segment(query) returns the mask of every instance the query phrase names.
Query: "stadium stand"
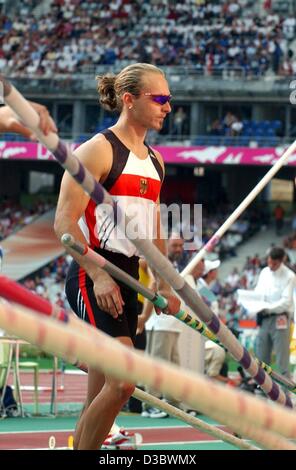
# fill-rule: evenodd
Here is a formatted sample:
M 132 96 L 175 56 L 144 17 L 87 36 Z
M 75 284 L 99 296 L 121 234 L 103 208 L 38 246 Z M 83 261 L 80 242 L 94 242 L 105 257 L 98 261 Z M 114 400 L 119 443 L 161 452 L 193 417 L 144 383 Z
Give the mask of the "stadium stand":
M 285 16 L 266 10 L 258 11 L 254 10 L 254 3 L 248 0 L 212 2 L 186 0 L 182 3 L 164 1 L 136 1 L 120 0 L 95 2 L 91 0 L 85 1 L 74 1 L 54 0 L 37 6 L 36 2 L 28 0 L 20 2 L 16 15 L 4 10 L 5 14 L 1 16 L 1 43 L 0 68 L 12 76 L 27 75 L 53 76 L 58 73 L 94 73 L 97 66 L 116 66 L 120 68 L 130 61 L 149 62 L 158 65 L 190 65 L 202 74 L 222 76 L 223 72 L 246 77 L 257 77 L 267 74 L 285 74 L 292 75 L 296 70 L 293 41 L 295 28 L 295 19 L 293 15 Z

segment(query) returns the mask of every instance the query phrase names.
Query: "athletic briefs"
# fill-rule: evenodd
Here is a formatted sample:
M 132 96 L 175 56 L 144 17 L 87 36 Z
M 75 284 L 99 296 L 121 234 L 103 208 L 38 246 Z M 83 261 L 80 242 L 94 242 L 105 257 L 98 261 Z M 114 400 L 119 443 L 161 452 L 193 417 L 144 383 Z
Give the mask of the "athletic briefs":
M 124 336 L 129 337 L 134 341 L 137 327 L 137 293 L 132 290 L 122 283 L 116 280 L 115 281 L 120 288 L 121 294 L 124 301 L 123 312 L 116 320 L 108 313 L 100 309 L 97 304 L 93 290 L 93 282 L 85 272 L 75 261 L 72 261 L 66 280 L 66 293 L 70 306 L 79 318 L 91 324 L 112 337 Z M 110 252 L 100 249 L 95 250 L 103 256 L 136 279 L 138 279 L 138 262 L 139 258 L 135 256 L 129 258 L 124 255 Z

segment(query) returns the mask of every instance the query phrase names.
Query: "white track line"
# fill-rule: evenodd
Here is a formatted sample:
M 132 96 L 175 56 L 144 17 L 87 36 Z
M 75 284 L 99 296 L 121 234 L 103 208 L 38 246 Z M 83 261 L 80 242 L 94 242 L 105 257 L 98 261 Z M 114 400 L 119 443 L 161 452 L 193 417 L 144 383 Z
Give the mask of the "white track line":
M 53 432 L 57 433 L 68 432 L 74 432 L 74 429 L 51 429 L 45 430 L 22 431 L 12 431 L 14 430 L 6 431 L 0 431 L 0 435 L 5 434 L 31 434 L 48 433 Z M 147 426 L 143 427 L 139 426 L 127 427 L 121 426 L 126 429 L 131 430 L 136 430 L 143 431 L 148 430 L 169 429 L 178 429 L 191 428 L 191 426 L 189 425 L 181 425 L 183 426 L 175 425 L 171 425 L 169 426 Z M 223 428 L 226 426 L 220 426 L 220 425 L 216 427 Z
M 137 450 L 141 450 L 142 447 L 154 446 L 155 447 L 163 445 L 167 446 L 176 445 L 197 444 L 197 445 L 201 444 L 205 444 L 209 443 L 210 444 L 225 443 L 221 440 L 203 440 L 199 441 L 186 441 L 164 442 L 158 443 L 160 442 L 154 443 L 155 442 L 147 443 L 142 443 L 139 445 Z M 10 449 L 12 450 L 65 450 L 73 450 L 67 447 L 56 447 L 52 449 L 51 449 L 47 448 L 24 448 Z M 168 450 L 170 449 L 165 449 Z

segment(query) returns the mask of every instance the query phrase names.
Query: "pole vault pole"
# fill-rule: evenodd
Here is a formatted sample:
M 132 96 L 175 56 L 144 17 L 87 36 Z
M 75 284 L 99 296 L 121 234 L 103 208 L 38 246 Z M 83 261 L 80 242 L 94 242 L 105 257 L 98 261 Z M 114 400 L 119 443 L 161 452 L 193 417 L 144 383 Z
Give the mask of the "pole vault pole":
M 292 407 L 291 399 L 271 378 L 260 366 L 229 330 L 200 298 L 193 288 L 186 283 L 183 277 L 178 274 L 168 260 L 151 241 L 140 236 L 131 241 L 144 256 L 148 262 L 162 278 L 166 280 L 184 301 L 217 337 L 230 353 L 254 379 L 269 397 L 272 400 L 287 406 Z M 53 154 L 57 160 L 83 188 L 97 204 L 107 204 L 111 206 L 116 224 L 123 220 L 125 228 L 131 221 L 116 205 L 107 191 L 95 179 L 65 144 L 59 138 L 57 134 L 49 133 L 46 137 L 38 127 L 40 119 L 38 114 L 24 97 L 4 77 L 0 76 L 0 83 L 3 87 L 4 101 L 21 119 L 24 124 L 34 131 L 37 137 Z
M 270 169 L 265 175 L 247 196 L 209 240 L 192 259 L 181 273 L 182 277 L 191 273 L 194 268 L 203 257 L 208 253 L 212 252 L 217 244 L 218 244 L 225 233 L 239 217 L 257 196 L 284 164 L 286 164 L 289 158 L 296 150 L 296 141 L 294 141 L 283 154 L 280 158 Z
M 116 279 L 122 282 L 138 293 L 142 294 L 145 298 L 152 302 L 154 306 L 160 308 L 166 315 L 167 300 L 158 293 L 144 286 L 137 280 L 96 252 L 89 247 L 89 246 L 78 241 L 70 234 L 64 234 L 61 239 L 61 241 L 65 247 L 70 247 L 78 253 L 91 261 L 101 268 L 104 269 L 112 276 Z M 190 314 L 184 310 L 181 310 L 173 315 L 182 322 L 208 339 L 223 347 L 219 341 L 204 324 L 197 319 L 192 318 Z M 296 393 L 296 383 L 275 371 L 268 365 L 258 359 L 254 356 L 255 359 L 259 364 L 276 382 L 285 387 L 291 392 Z M 1 284 L 0 286 L 0 295 L 1 293 Z

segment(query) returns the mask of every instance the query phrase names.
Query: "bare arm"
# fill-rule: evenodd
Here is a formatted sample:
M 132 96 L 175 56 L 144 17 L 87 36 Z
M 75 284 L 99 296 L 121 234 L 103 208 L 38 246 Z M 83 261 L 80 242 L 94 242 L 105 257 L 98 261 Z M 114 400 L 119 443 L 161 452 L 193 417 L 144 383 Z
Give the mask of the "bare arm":
M 83 214 L 89 202 L 90 198 L 84 191 L 80 185 L 66 172 L 65 172 L 62 180 L 55 218 L 55 231 L 59 240 L 64 233 L 69 233 L 84 244 L 87 242 L 78 224 L 79 220 Z M 93 175 L 99 181 L 107 167 L 108 156 L 101 158 L 96 158 L 96 152 L 104 151 L 104 146 L 94 141 L 89 141 L 79 147 L 75 152 L 76 155 L 83 164 Z M 73 257 L 86 271 L 93 281 L 98 270 L 95 265 L 76 253 L 70 248 L 66 249 Z M 100 165 L 96 165 L 99 159 Z
M 70 233 L 76 239 L 86 244 L 87 242 L 78 224 L 79 220 L 83 214 L 88 204 L 90 199 L 79 184 L 66 172 L 63 177 L 60 192 L 56 213 L 55 222 L 55 231 L 59 240 L 64 233 Z M 87 273 L 94 283 L 94 291 L 98 305 L 103 310 L 109 313 L 116 319 L 122 312 L 122 308 L 123 302 L 119 287 L 111 277 L 103 270 L 68 247 L 67 250 L 77 262 Z M 98 181 L 105 179 L 108 174 L 112 164 L 112 154 L 111 145 L 107 142 L 103 136 L 97 136 L 79 147 L 75 153 L 79 159 Z

